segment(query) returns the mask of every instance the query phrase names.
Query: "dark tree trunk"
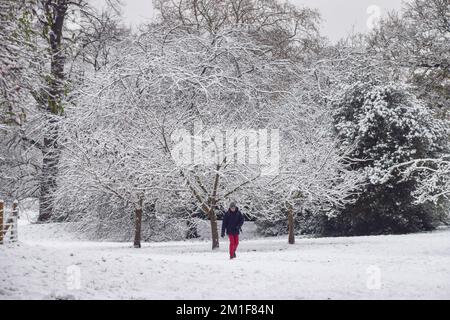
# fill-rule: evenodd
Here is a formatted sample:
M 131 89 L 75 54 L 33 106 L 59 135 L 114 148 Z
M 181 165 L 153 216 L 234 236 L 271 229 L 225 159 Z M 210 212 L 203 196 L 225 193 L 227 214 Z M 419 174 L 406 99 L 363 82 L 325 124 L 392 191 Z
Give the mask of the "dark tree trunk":
M 288 243 L 290 244 L 294 244 L 295 242 L 294 220 L 293 209 L 291 205 L 288 205 L 288 211 L 287 209 L 288 215 Z
M 142 222 L 143 204 L 143 200 L 141 197 L 138 202 L 138 204 L 135 210 L 135 229 L 134 244 L 134 248 L 141 248 L 141 226 Z
M 212 248 L 213 250 L 219 248 L 219 237 L 218 230 L 217 217 L 215 212 L 213 208 L 211 208 L 209 213 L 211 229 L 212 241 Z
M 217 173 L 216 173 L 213 186 L 213 191 L 209 201 L 210 205 L 209 215 L 211 226 L 212 244 L 212 248 L 213 250 L 219 248 L 219 238 L 217 222 L 217 217 L 215 211 L 214 212 L 217 202 L 217 192 L 219 184 L 220 175 L 219 173 L 220 169 L 220 165 L 217 165 L 216 168 Z
M 0 244 L 3 244 L 3 233 L 4 229 L 3 227 L 4 213 L 4 204 L 3 200 L 0 200 Z
M 59 151 L 56 144 L 57 138 L 57 132 L 56 123 L 49 122 L 49 131 L 44 138 L 43 149 L 42 148 L 43 155 L 40 184 L 39 213 L 38 221 L 45 222 L 51 219 L 53 210 L 53 197 L 56 187 L 56 178 L 58 173 Z M 52 126 L 56 126 L 53 131 Z
M 45 15 L 46 23 L 43 29 L 48 30 L 48 40 L 50 48 L 51 58 L 50 64 L 51 68 L 51 73 L 50 77 L 47 81 L 47 96 L 45 108 L 50 115 L 48 123 L 45 130 L 42 151 L 43 156 L 40 183 L 40 201 L 38 221 L 43 222 L 50 220 L 52 218 L 54 201 L 53 201 L 56 184 L 56 180 L 60 155 L 57 143 L 58 137 L 58 128 L 56 116 L 61 115 L 63 111 L 62 101 L 64 93 L 64 71 L 65 59 L 62 44 L 64 19 L 67 13 L 68 5 L 68 0 L 43 0 L 42 3 Z

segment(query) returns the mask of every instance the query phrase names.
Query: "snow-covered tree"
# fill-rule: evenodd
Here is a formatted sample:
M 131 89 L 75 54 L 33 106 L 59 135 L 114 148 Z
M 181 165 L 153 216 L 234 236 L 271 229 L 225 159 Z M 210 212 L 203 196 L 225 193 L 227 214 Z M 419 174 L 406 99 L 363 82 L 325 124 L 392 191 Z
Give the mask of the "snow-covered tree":
M 320 14 L 317 10 L 306 7 L 299 7 L 286 1 L 270 0 L 261 1 L 255 0 L 227 0 L 219 1 L 197 0 L 178 1 L 164 0 L 154 0 L 154 7 L 158 10 L 160 20 L 166 23 L 204 29 L 213 34 L 220 30 L 232 27 L 237 27 L 245 29 L 249 35 L 257 42 L 266 46 L 274 56 L 298 62 L 308 60 L 322 45 L 322 38 L 319 33 Z
M 178 166 L 172 155 L 178 141 L 172 141 L 172 133 L 200 121 L 205 128 L 196 134 L 207 137 L 207 131 L 212 128 L 258 128 L 263 115 L 276 100 L 271 97 L 283 95 L 281 78 L 286 76 L 288 63 L 274 59 L 245 35 L 242 29 L 230 29 L 214 35 L 186 27 L 174 29 L 164 25 L 153 25 L 133 43 L 122 49 L 123 54 L 109 68 L 105 68 L 93 76 L 85 90 L 80 92 L 77 106 L 68 111 L 68 123 L 63 126 L 72 129 L 67 136 L 62 136 L 61 142 L 67 150 L 73 150 L 81 156 L 89 152 L 78 152 L 76 148 L 90 148 L 91 144 L 83 139 L 90 139 L 106 150 L 116 135 L 120 142 L 115 148 L 114 158 L 122 167 L 109 166 L 106 172 L 102 163 L 107 157 L 86 156 L 85 160 L 69 156 L 68 168 L 72 167 L 70 160 L 77 159 L 73 165 L 78 170 L 68 169 L 73 174 L 79 172 L 99 188 L 121 189 L 120 194 L 151 190 L 164 186 L 169 190 L 176 190 L 180 184 L 185 184 L 184 190 L 189 192 L 202 210 L 211 220 L 214 248 L 219 244 L 215 211 L 219 198 L 226 196 L 241 184 L 252 178 L 252 172 L 223 161 L 205 164 L 194 162 L 186 166 Z M 127 162 L 123 162 L 131 148 L 135 148 L 135 144 L 140 145 L 146 143 L 148 153 L 139 153 L 142 157 L 135 155 Z M 143 186 L 131 177 L 142 175 Z M 141 133 L 144 140 L 138 141 L 136 130 Z M 97 176 L 108 181 L 93 180 L 92 176 Z M 131 203 L 136 196 L 129 196 L 126 201 Z M 123 117 L 129 118 L 134 120 L 128 124 Z M 117 185 L 111 186 L 112 180 L 117 181 Z M 110 120 L 110 114 L 119 120 Z M 99 130 L 105 127 L 109 129 L 105 132 Z M 86 119 L 96 119 L 94 123 Z M 136 141 L 130 140 L 136 135 Z M 97 134 L 102 135 L 94 139 Z
M 155 125 L 151 122 L 154 114 L 136 101 L 135 77 L 122 76 L 123 68 L 103 68 L 106 70 L 94 73 L 80 90 L 76 105 L 67 109 L 66 119 L 61 124 L 61 138 L 62 152 L 57 199 L 60 217 L 69 214 L 73 220 L 82 219 L 93 222 L 97 219 L 98 223 L 121 223 L 124 230 L 128 228 L 126 216 L 135 218 L 135 229 L 134 246 L 140 248 L 142 214 L 145 203 L 163 195 L 164 183 L 174 181 L 170 176 L 170 167 L 164 162 L 166 158 L 155 143 L 157 137 L 152 131 Z M 111 210 L 108 220 L 101 217 L 104 211 L 97 207 L 102 200 L 110 201 L 109 207 L 116 205 L 116 209 Z M 123 210 L 131 210 L 132 214 L 113 216 Z M 133 62 L 125 60 L 122 67 L 131 68 Z M 165 182 L 157 179 L 162 176 L 166 177 Z M 87 198 L 89 203 L 83 203 L 83 198 Z M 81 207 L 88 211 L 80 211 Z
M 319 232 L 321 221 L 335 216 L 340 209 L 352 201 L 352 195 L 359 182 L 359 177 L 357 173 L 350 170 L 347 151 L 339 152 L 336 139 L 333 135 L 331 111 L 328 105 L 322 102 L 318 89 L 315 94 L 303 96 L 304 91 L 315 90 L 316 82 L 310 82 L 305 79 L 305 84 L 297 84 L 297 88 L 290 88 L 296 98 L 297 104 L 279 106 L 277 111 L 279 115 L 273 120 L 281 125 L 280 134 L 280 171 L 277 176 L 265 179 L 265 183 L 258 183 L 262 186 L 258 192 L 260 198 L 258 202 L 259 209 L 256 222 L 261 232 L 267 234 L 289 233 L 289 243 L 295 243 L 295 234 L 298 229 L 306 229 L 314 224 Z M 299 225 L 307 216 L 312 220 L 309 226 Z M 310 85 L 308 89 L 306 82 Z
M 390 171 L 397 170 L 406 178 L 419 176 L 417 189 L 413 193 L 417 203 L 426 203 L 428 202 L 437 203 L 443 200 L 450 200 L 450 160 L 449 155 L 444 155 L 439 158 L 417 159 L 398 164 L 392 167 Z
M 23 93 L 31 81 L 29 71 L 31 62 L 29 61 L 33 47 L 31 23 L 31 12 L 30 5 L 20 1 L 14 2 L 2 0 L 0 3 L 1 13 L 0 40 L 2 44 L 0 54 L 0 70 L 1 74 L 0 83 L 0 125 L 4 126 L 8 124 L 20 125 L 25 115 L 25 109 L 22 105 L 24 101 L 22 92 Z
M 436 111 L 439 117 L 449 119 L 449 109 L 448 96 L 450 95 L 449 70 L 450 35 L 449 5 L 447 0 L 413 0 L 404 3 L 401 13 L 393 12 L 379 22 L 379 26 L 368 35 L 368 50 L 395 72 L 399 80 L 405 80 L 411 84 L 416 95 L 425 102 L 428 107 Z
M 354 160 L 353 166 L 366 181 L 355 203 L 347 206 L 336 220 L 336 225 L 331 227 L 345 233 L 358 234 L 389 232 L 403 232 L 433 228 L 434 208 L 415 204 L 413 196 L 421 182 L 422 177 L 418 176 L 407 178 L 390 169 L 396 165 L 416 159 L 427 158 L 437 158 L 444 151 L 447 134 L 444 123 L 436 120 L 433 115 L 405 86 L 393 83 L 386 84 L 357 82 L 351 85 L 344 86 L 331 103 L 335 109 L 334 117 L 335 131 L 342 148 L 353 147 L 350 157 Z
M 105 41 L 110 39 L 106 34 L 100 40 L 88 26 L 90 21 L 87 17 L 98 22 L 97 25 L 115 25 L 106 18 L 97 20 L 98 14 L 85 0 L 69 1 L 2 1 L 2 49 L 6 51 L 2 56 L 2 81 L 4 85 L 1 114 L 1 165 L 6 167 L 2 172 L 2 193 L 19 198 L 30 197 L 40 197 L 40 220 L 44 221 L 51 217 L 53 199 L 52 195 L 56 187 L 57 166 L 59 157 L 59 149 L 56 143 L 58 139 L 59 121 L 66 105 L 70 102 L 70 93 L 79 82 L 82 74 L 78 57 L 81 53 L 94 52 L 93 47 L 107 51 L 107 45 Z M 89 44 L 81 45 L 81 37 L 86 43 L 90 37 Z M 107 2 L 114 5 L 116 0 L 111 0 Z M 114 29 L 107 34 L 116 34 Z
M 40 88 L 40 78 L 36 71 L 43 61 L 38 41 L 38 29 L 35 25 L 33 10 L 36 2 L 30 1 L 0 1 L 1 13 L 0 40 L 2 44 L 0 48 L 0 169 L 0 193 L 4 199 L 8 199 L 13 197 L 17 199 L 32 194 L 36 191 L 36 179 L 40 171 L 39 151 L 34 147 L 39 144 L 34 136 L 27 135 L 30 120 L 36 111 L 32 93 Z

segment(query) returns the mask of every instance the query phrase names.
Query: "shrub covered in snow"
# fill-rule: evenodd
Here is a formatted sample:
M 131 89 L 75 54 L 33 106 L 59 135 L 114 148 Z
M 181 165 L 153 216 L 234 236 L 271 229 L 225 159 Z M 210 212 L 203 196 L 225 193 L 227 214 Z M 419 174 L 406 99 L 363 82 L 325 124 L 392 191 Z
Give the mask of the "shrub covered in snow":
M 392 83 L 386 84 L 356 82 L 343 88 L 332 103 L 335 110 L 334 117 L 335 134 L 339 139 L 341 148 L 346 149 L 353 145 L 351 156 L 353 163 L 352 167 L 364 177 L 366 183 L 360 189 L 355 203 L 349 205 L 335 218 L 328 221 L 326 233 L 361 234 L 384 233 L 397 233 L 433 229 L 437 216 L 437 207 L 430 203 L 422 204 L 414 203 L 414 194 L 420 181 L 426 177 L 417 175 L 406 177 L 397 170 L 390 170 L 394 166 L 414 159 L 427 158 L 436 158 L 445 150 L 446 132 L 443 122 L 435 119 L 431 111 L 422 105 L 404 86 Z

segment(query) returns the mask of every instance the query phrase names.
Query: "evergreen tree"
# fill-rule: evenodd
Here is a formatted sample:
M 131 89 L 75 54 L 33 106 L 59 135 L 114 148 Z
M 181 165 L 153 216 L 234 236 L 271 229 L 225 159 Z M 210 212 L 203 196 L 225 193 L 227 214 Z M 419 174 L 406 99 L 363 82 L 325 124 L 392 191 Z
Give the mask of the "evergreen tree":
M 353 147 L 351 157 L 353 169 L 358 171 L 364 178 L 366 182 L 360 189 L 356 201 L 352 204 L 348 204 L 340 214 L 327 223 L 326 233 L 341 233 L 351 235 L 410 232 L 433 229 L 437 212 L 436 207 L 431 204 L 419 204 L 414 202 L 413 194 L 423 176 L 402 176 L 398 170 L 391 170 L 394 165 L 415 159 L 438 157 L 445 141 L 445 129 L 442 123 L 436 120 L 428 109 L 408 91 L 408 88 L 394 83 L 385 84 L 356 81 L 354 84 L 345 86 L 332 103 L 335 110 L 334 119 L 334 128 L 342 149 Z

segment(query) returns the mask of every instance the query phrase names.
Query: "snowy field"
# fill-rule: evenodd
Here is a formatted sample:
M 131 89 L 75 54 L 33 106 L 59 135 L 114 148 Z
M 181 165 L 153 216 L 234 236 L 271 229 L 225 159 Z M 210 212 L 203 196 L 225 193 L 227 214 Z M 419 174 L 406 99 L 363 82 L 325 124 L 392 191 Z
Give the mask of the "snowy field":
M 0 246 L 0 299 L 407 299 L 450 299 L 450 229 L 444 228 L 431 233 L 389 236 L 337 238 L 298 238 L 296 245 L 288 245 L 286 238 L 243 239 L 238 250 L 238 259 L 228 261 L 227 244 L 223 239 L 220 250 L 212 252 L 209 241 L 190 241 L 155 243 L 144 243 L 142 249 L 135 249 L 128 243 L 83 241 L 63 233 L 58 224 L 40 225 L 27 224 L 21 221 L 19 234 L 20 244 Z

